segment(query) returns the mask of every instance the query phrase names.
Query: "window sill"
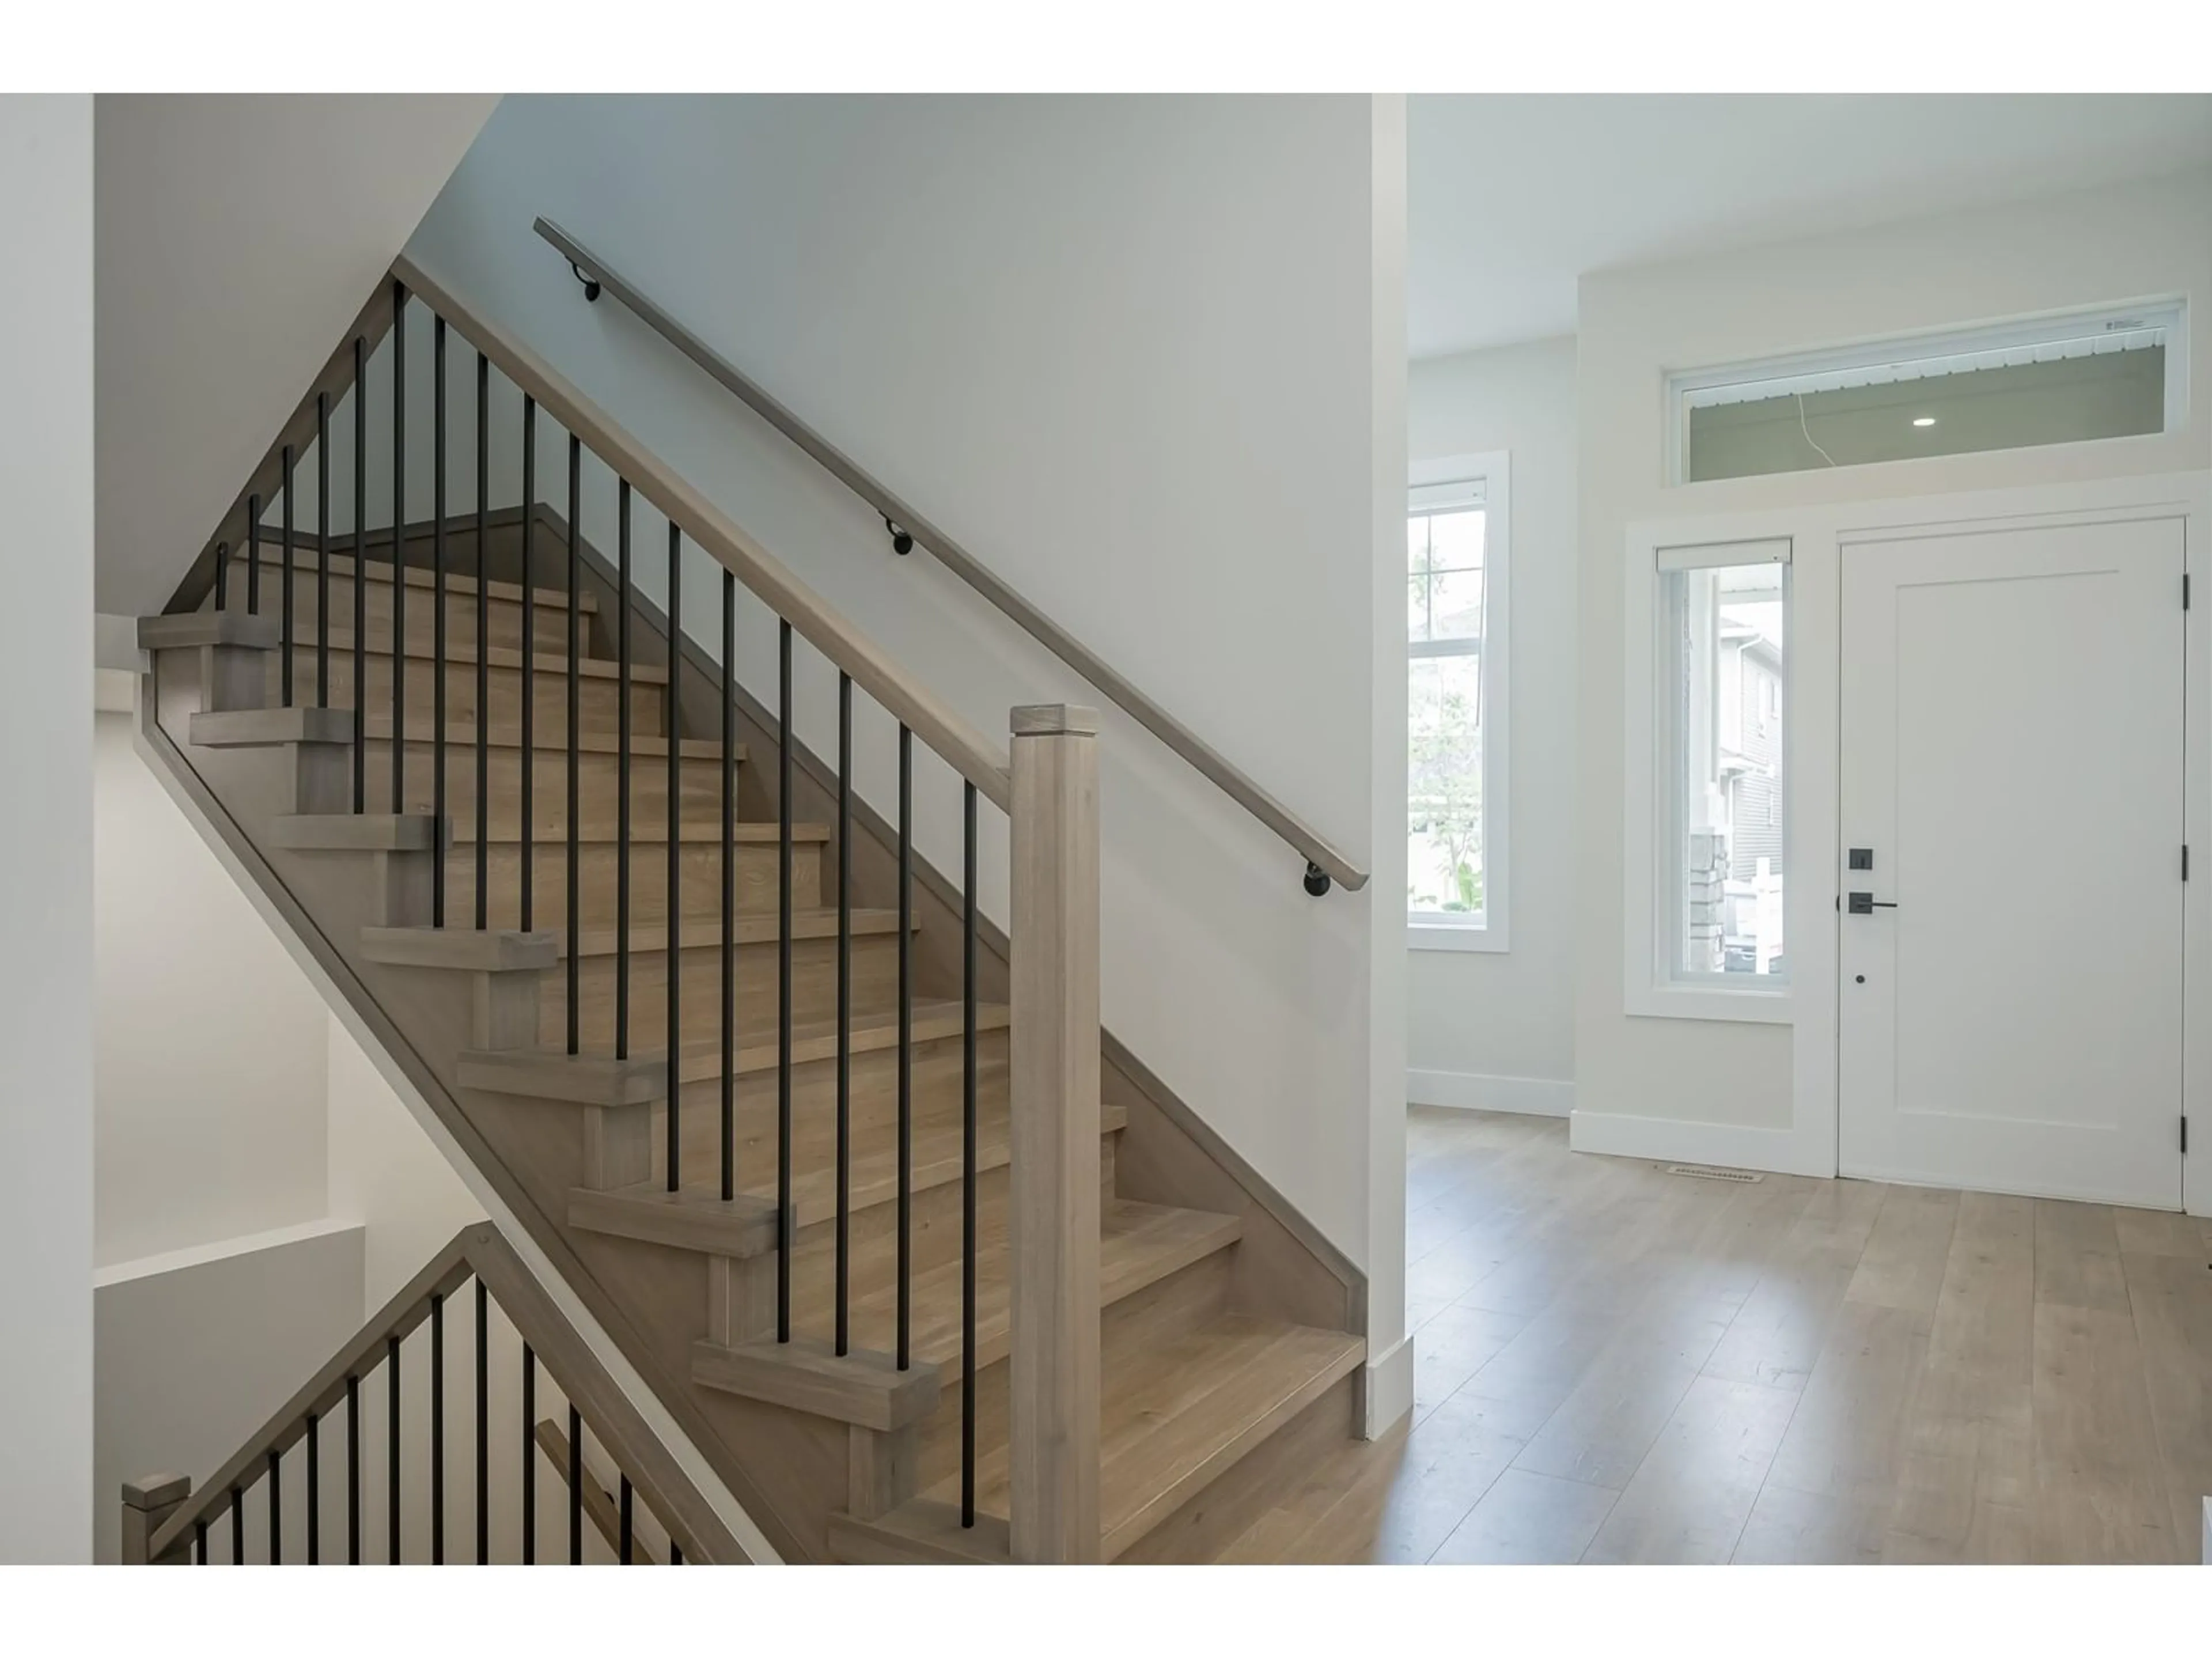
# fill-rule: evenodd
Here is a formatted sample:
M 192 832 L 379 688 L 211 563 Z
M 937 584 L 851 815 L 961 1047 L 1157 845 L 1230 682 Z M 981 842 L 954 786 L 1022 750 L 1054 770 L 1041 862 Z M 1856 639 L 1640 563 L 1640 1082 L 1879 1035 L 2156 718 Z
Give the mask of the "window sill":
M 1410 950 L 1454 952 L 1504 953 L 1509 948 L 1502 931 L 1488 926 L 1476 927 L 1427 922 L 1409 919 L 1407 926 L 1407 943 Z
M 1794 1023 L 1794 996 L 1787 985 L 1775 989 L 1723 988 L 1698 985 L 1649 985 L 1630 987 L 1625 1012 L 1631 1016 L 1790 1025 Z

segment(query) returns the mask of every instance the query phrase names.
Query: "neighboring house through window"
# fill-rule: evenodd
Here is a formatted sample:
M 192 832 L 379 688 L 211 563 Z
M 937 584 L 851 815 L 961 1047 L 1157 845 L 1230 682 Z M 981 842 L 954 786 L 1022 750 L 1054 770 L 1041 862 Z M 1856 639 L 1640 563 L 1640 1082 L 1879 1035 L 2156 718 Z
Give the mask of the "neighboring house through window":
M 1505 569 L 1510 517 L 1504 455 L 1458 457 L 1414 464 L 1408 503 L 1408 694 L 1407 904 L 1411 940 L 1416 948 L 1504 949 L 1504 766 Z

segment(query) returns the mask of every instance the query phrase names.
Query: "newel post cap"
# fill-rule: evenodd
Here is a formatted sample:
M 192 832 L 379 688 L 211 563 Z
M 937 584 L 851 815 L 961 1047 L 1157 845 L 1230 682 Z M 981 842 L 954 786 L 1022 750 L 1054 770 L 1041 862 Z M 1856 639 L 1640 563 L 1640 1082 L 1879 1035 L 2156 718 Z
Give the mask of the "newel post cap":
M 1015 737 L 1065 735 L 1095 736 L 1099 730 L 1099 714 L 1096 708 L 1063 704 L 1017 706 L 1011 710 L 1011 731 Z

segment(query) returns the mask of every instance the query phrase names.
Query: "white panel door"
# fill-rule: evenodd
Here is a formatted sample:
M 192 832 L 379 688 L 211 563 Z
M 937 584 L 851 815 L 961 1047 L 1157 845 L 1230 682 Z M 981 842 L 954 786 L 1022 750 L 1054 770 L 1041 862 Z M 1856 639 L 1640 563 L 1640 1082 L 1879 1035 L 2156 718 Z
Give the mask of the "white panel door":
M 2178 1208 L 2181 1203 L 2184 706 L 2183 523 L 2171 520 L 2017 529 L 1855 545 L 1843 552 L 1839 1036 L 1839 1168 L 1844 1174 L 1982 1189 Z

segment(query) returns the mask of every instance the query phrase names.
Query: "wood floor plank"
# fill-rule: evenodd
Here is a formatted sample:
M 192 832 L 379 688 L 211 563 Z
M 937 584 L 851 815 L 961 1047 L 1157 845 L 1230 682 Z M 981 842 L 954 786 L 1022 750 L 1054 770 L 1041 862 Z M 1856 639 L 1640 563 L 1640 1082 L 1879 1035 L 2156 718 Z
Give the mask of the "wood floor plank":
M 2142 1354 L 2131 1312 L 2039 1301 L 2034 1312 L 2034 1455 L 2036 1485 L 2033 1551 L 2038 1562 L 2163 1562 L 2181 1559 L 2152 1425 Z
M 1582 1558 L 1594 1563 L 1718 1564 L 1730 1559 L 1799 1401 L 1797 1390 L 1703 1376 L 1692 1381 Z
M 1887 1193 L 1846 1294 L 1848 1301 L 1932 1314 L 1947 1267 L 1960 1196 L 1954 1190 L 1894 1186 Z
M 1826 1344 L 1830 1328 L 1851 1281 L 1889 1188 L 1879 1184 L 1843 1180 L 1822 1185 L 1812 1196 L 1781 1247 L 1773 1265 L 1751 1292 L 1704 1369 L 1708 1376 L 1796 1390 L 1802 1388 Z
M 2203 1502 L 2212 1492 L 2212 1261 L 2201 1250 L 2193 1255 L 2124 1255 L 2123 1261 L 2144 1364 L 2150 1409 L 2178 1545 L 2184 1553 L 2202 1532 Z
M 1938 1562 L 2024 1560 L 2022 1522 L 2034 1495 L 2033 1422 L 2034 1225 L 2033 1200 L 1971 1193 L 1960 1196 L 1949 1256 L 1905 1433 L 1905 1450 L 1883 1551 L 1884 1559 Z
M 1930 1314 L 1853 1298 L 1846 1295 L 1768 1476 L 1773 1485 L 1815 1496 L 1861 1498 L 1878 1493 L 1886 1504 L 1893 1491 L 1905 1443 L 1905 1430 L 1924 1365 Z
M 1431 1558 L 1437 1565 L 1500 1564 L 1560 1564 L 1577 1561 L 1619 1497 L 1613 1490 L 1516 1468 L 1504 1472 Z
M 2039 1304 L 2124 1313 L 2130 1307 L 2113 1210 L 2107 1206 L 2039 1199 L 2033 1201 L 2035 1216 L 2035 1300 Z

